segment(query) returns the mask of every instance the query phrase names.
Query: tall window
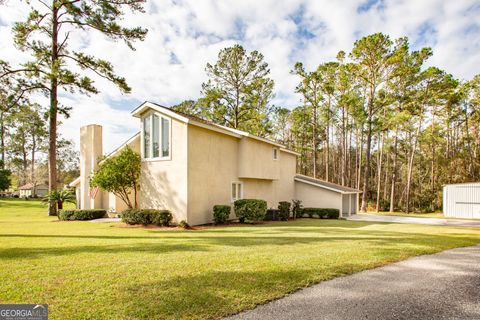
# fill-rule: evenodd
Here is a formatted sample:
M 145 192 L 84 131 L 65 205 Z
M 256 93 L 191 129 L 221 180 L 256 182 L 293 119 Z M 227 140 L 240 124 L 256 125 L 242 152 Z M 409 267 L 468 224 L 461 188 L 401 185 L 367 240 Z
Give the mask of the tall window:
M 232 202 L 243 198 L 243 183 L 239 182 L 232 182 L 231 187 L 231 198 Z
M 166 159 L 170 157 L 170 119 L 164 117 L 156 114 L 150 114 L 143 118 L 143 158 L 148 159 Z

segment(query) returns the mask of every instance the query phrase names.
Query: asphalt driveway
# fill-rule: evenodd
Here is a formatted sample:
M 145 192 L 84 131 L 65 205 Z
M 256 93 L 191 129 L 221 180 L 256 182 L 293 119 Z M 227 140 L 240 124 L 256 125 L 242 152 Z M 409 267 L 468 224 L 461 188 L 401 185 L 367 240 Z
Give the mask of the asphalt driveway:
M 347 220 L 360 221 L 386 222 L 393 223 L 404 223 L 417 224 L 440 225 L 446 226 L 467 227 L 480 227 L 480 220 L 449 219 L 433 218 L 412 217 L 396 216 L 377 215 L 371 214 L 356 214 L 346 218 Z
M 386 266 L 323 282 L 243 313 L 233 316 L 227 319 L 260 319 L 264 320 L 299 319 L 461 319 L 480 319 L 480 246 L 475 246 L 450 250 L 431 255 L 420 256 Z

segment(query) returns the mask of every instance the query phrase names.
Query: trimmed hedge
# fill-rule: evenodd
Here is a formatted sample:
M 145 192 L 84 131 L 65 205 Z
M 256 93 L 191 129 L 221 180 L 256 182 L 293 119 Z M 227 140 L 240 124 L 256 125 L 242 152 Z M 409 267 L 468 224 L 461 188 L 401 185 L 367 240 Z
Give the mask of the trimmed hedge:
M 73 210 L 59 210 L 58 216 L 59 220 L 66 221 L 81 220 L 79 221 L 92 220 L 102 218 L 106 215 L 106 210 L 102 209 L 85 209 L 83 210 L 79 209 L 75 209 Z
M 278 206 L 279 214 L 279 219 L 283 221 L 288 221 L 290 214 L 291 203 L 286 201 L 281 201 Z
M 307 215 L 311 218 L 313 218 L 315 214 L 316 215 L 321 219 L 338 219 L 339 217 L 339 211 L 338 209 L 330 208 L 304 208 L 300 210 L 301 216 Z
M 280 220 L 279 215 L 279 210 L 277 209 L 268 209 L 266 212 L 266 214 L 264 220 L 267 221 L 276 221 Z
M 213 208 L 213 219 L 215 224 L 225 224 L 228 219 L 231 211 L 231 207 L 227 205 L 215 205 Z
M 241 223 L 253 223 L 264 220 L 266 214 L 267 208 L 267 202 L 263 200 L 257 199 L 241 199 L 234 202 L 234 207 L 235 213 Z
M 121 213 L 121 217 L 122 221 L 128 224 L 132 225 L 136 224 L 140 224 L 144 225 L 153 224 L 161 226 L 169 226 L 173 219 L 171 212 L 167 210 L 145 209 L 126 209 Z

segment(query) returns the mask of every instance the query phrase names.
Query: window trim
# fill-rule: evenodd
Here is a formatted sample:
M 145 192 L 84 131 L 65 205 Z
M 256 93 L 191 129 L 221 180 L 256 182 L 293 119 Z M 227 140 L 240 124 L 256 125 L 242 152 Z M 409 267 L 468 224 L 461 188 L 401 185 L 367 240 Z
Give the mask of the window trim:
M 231 203 L 233 203 L 237 200 L 243 199 L 244 197 L 244 185 L 242 181 L 232 181 L 230 184 L 230 193 Z M 234 198 L 232 195 L 232 190 L 234 183 L 235 185 L 235 191 L 237 198 Z M 241 185 L 241 190 L 240 195 L 238 195 L 238 185 Z
M 172 123 L 171 118 L 164 115 L 158 112 L 150 111 L 146 113 L 141 117 L 141 155 L 142 161 L 148 162 L 149 161 L 166 161 L 172 159 Z M 153 155 L 153 123 L 154 119 L 153 115 L 156 115 L 159 119 L 159 153 L 160 157 L 152 157 L 146 158 L 145 155 L 144 144 L 145 146 L 144 133 L 144 119 L 149 118 L 151 131 L 150 134 L 150 154 Z M 162 148 L 161 144 L 162 138 L 162 119 L 167 120 L 169 127 L 169 137 L 168 141 L 169 145 L 169 155 L 163 157 L 161 156 L 162 152 Z

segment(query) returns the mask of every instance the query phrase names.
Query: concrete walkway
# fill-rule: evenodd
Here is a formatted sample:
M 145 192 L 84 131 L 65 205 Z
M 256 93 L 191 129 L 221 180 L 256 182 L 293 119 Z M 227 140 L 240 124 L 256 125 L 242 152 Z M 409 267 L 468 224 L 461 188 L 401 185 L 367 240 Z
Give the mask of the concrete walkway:
M 260 319 L 264 320 L 301 319 L 415 319 L 480 319 L 480 246 L 475 246 L 445 251 L 437 254 L 421 256 L 383 267 L 366 271 L 320 283 L 254 309 L 231 317 L 228 319 Z
M 386 222 L 393 223 L 401 223 L 420 224 L 437 225 L 448 226 L 471 227 L 480 227 L 480 220 L 474 220 L 452 219 L 430 218 L 415 217 L 393 216 L 382 215 L 366 214 L 356 214 L 346 218 L 347 220 L 360 221 Z

